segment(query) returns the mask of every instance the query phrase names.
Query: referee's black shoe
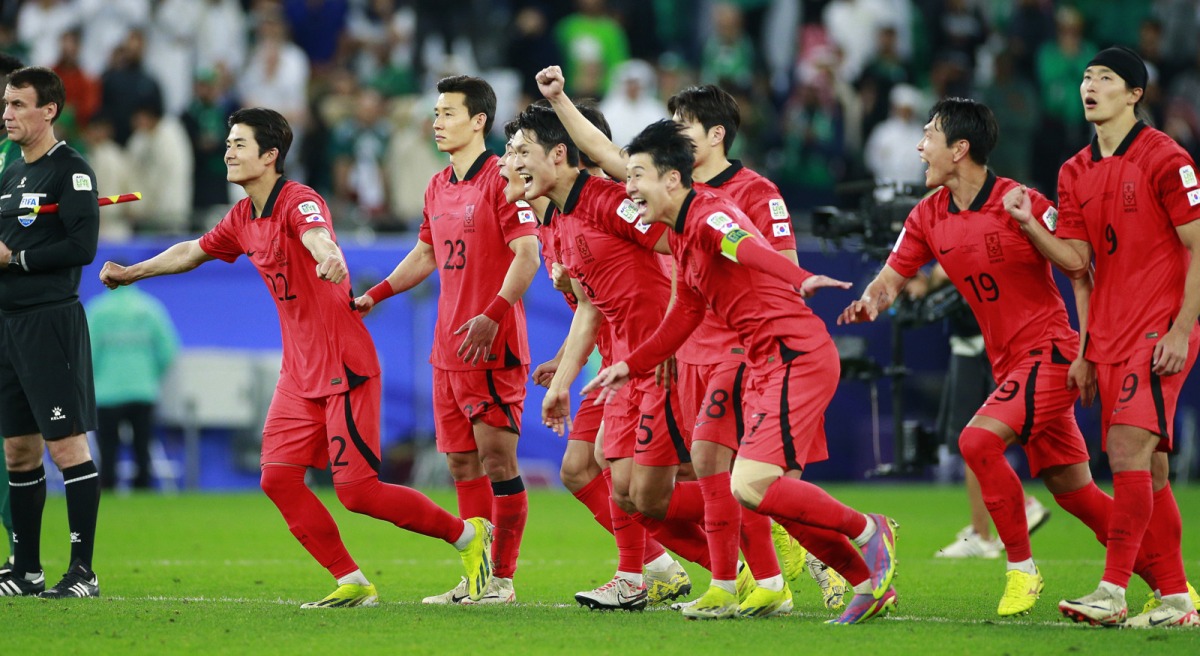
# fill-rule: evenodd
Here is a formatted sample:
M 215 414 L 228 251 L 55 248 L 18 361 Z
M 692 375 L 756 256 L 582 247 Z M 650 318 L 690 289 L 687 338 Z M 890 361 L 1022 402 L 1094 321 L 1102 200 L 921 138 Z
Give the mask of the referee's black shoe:
M 0 577 L 6 576 L 10 574 L 14 565 L 14 556 L 10 555 L 8 559 L 2 563 L 0 563 Z
M 100 593 L 96 575 L 84 566 L 80 561 L 76 560 L 58 583 L 38 594 L 38 598 L 49 599 L 55 599 L 99 597 Z
M 45 590 L 45 577 L 40 571 L 35 575 L 18 575 L 12 571 L 0 577 L 0 597 L 30 596 L 37 595 Z M 30 580 L 29 576 L 36 576 Z

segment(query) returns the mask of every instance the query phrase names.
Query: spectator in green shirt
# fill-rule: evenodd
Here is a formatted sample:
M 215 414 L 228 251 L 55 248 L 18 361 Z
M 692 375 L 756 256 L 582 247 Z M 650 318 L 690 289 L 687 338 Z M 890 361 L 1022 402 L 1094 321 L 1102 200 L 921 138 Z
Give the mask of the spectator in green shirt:
M 567 93 L 574 97 L 602 97 L 607 93 L 611 74 L 618 65 L 631 56 L 627 36 L 623 28 L 607 11 L 605 0 L 577 0 L 577 12 L 566 16 L 555 27 L 554 34 L 563 58 L 562 68 L 569 86 Z

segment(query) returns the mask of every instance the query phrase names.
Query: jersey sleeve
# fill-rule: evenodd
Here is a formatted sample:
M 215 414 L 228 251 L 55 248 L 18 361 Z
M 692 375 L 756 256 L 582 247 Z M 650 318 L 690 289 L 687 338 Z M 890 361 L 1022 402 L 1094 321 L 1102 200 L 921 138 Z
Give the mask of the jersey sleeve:
M 796 249 L 796 243 L 792 228 L 790 213 L 777 187 L 769 181 L 764 179 L 754 187 L 752 195 L 756 200 L 742 208 L 772 247 L 778 251 Z
M 1058 210 L 1057 215 L 1058 221 L 1057 230 L 1053 231 L 1059 239 L 1070 239 L 1088 241 L 1088 236 L 1084 219 L 1073 190 L 1073 177 L 1065 166 L 1060 172 L 1058 190 Z
M 1186 153 L 1180 150 L 1167 157 L 1157 171 L 1157 178 L 1154 182 L 1155 192 L 1175 227 L 1189 223 L 1200 218 L 1200 182 L 1198 182 L 1194 164 Z
M 297 236 L 301 236 L 310 229 L 323 228 L 327 230 L 332 238 L 336 239 L 331 221 L 329 209 L 326 203 L 316 192 L 305 190 L 288 199 L 287 205 L 281 208 L 286 214 L 287 221 L 291 225 Z
M 1048 198 L 1035 189 L 1029 187 L 1028 191 L 1031 201 L 1031 212 L 1034 217 L 1041 222 L 1046 229 L 1053 234 L 1057 234 L 1058 228 L 1060 221 L 1058 209 Z
M 62 186 L 59 190 L 59 216 L 70 231 L 72 224 L 79 222 L 89 222 L 97 226 L 99 222 L 98 195 L 95 174 L 81 157 L 64 160 L 67 164 Z
M 907 278 L 916 276 L 920 268 L 934 258 L 933 251 L 928 243 L 923 218 L 924 211 L 928 205 L 928 201 L 922 201 L 909 215 L 888 259 L 887 264 L 901 275 Z
M 537 236 L 537 223 L 536 214 L 526 201 L 520 200 L 514 203 L 509 203 L 504 196 L 505 179 L 496 173 L 492 186 L 492 197 L 497 200 L 495 210 L 500 226 L 502 235 L 506 244 L 518 238 L 528 236 Z
M 217 225 L 199 239 L 199 245 L 204 252 L 213 257 L 231 263 L 244 251 L 237 237 L 237 232 L 233 225 L 233 209 L 231 209 Z

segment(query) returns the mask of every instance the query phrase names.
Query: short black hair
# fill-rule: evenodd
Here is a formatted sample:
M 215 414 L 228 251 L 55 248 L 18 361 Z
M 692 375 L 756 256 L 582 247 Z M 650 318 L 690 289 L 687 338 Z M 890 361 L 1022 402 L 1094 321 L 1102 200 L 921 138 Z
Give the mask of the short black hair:
M 20 59 L 10 54 L 0 52 L 0 78 L 6 77 L 15 71 L 25 66 Z
M 65 107 L 66 97 L 65 89 L 61 78 L 52 70 L 46 67 L 32 66 L 17 69 L 10 74 L 7 84 L 15 88 L 21 88 L 32 87 L 35 91 L 37 106 L 42 107 L 50 103 L 56 103 L 56 111 L 50 122 L 56 122 Z
M 462 93 L 465 98 L 465 104 L 472 117 L 481 113 L 486 115 L 484 134 L 490 133 L 496 116 L 497 100 L 494 90 L 486 80 L 478 77 L 463 75 L 444 77 L 437 84 L 437 91 L 442 94 L 449 93 Z
M 985 165 L 998 140 L 998 124 L 992 111 L 984 104 L 975 100 L 957 97 L 948 97 L 937 102 L 930 111 L 929 121 L 939 120 L 941 130 L 945 135 L 948 146 L 965 139 L 970 145 L 969 153 L 972 160 L 978 164 Z
M 506 122 L 503 127 L 503 131 L 506 141 L 511 139 L 516 132 L 520 129 L 516 117 Z
M 547 152 L 560 143 L 565 145 L 567 164 L 573 167 L 579 166 L 579 151 L 559 117 L 550 107 L 534 104 L 526 108 L 516 119 L 518 129 L 522 130 L 527 140 L 532 136 Z
M 281 114 L 274 110 L 261 107 L 238 109 L 228 118 L 227 125 L 231 128 L 239 123 L 251 128 L 254 132 L 255 139 L 259 147 L 259 156 L 271 149 L 277 149 L 279 154 L 275 161 L 275 169 L 277 173 L 283 174 L 285 161 L 293 139 L 292 131 L 287 121 Z
M 611 129 L 606 118 L 599 108 L 598 102 L 594 99 L 590 98 L 586 98 L 575 102 L 575 106 L 586 119 L 611 141 L 612 137 Z M 592 168 L 600 165 L 580 150 L 580 160 L 584 167 Z
M 630 157 L 640 153 L 648 154 L 652 160 L 658 173 L 663 176 L 673 169 L 679 171 L 683 187 L 690 188 L 693 184 L 692 174 L 695 163 L 695 145 L 686 133 L 686 127 L 669 119 L 661 119 L 651 124 L 641 131 L 624 149 Z
M 724 146 L 726 154 L 732 149 L 740 126 L 740 110 L 736 99 L 717 85 L 692 86 L 670 97 L 668 101 L 668 111 L 673 116 L 677 115 L 686 121 L 697 121 L 702 125 L 706 132 L 719 125 L 725 129 Z

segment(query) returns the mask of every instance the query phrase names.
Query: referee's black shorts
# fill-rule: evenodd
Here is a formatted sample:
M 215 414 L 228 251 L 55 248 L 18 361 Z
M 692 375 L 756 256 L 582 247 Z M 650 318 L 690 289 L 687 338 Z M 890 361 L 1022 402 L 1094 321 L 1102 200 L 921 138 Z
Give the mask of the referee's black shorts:
M 85 311 L 77 299 L 60 304 L 13 312 L 0 313 L 0 434 L 8 437 L 40 433 L 44 439 L 52 441 L 96 429 L 97 418 L 90 339 Z

